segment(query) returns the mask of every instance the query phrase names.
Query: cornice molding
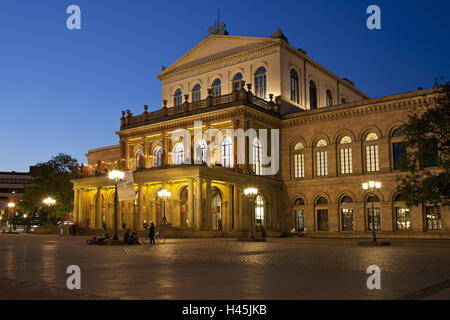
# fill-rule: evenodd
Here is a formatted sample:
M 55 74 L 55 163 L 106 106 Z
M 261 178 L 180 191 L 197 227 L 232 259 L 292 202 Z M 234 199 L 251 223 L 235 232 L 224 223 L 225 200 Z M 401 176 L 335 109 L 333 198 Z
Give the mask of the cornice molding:
M 212 60 L 203 64 L 182 70 L 181 69 L 178 73 L 175 69 L 173 72 L 173 76 L 171 79 L 169 73 L 168 77 L 169 79 L 162 82 L 163 85 L 171 84 L 172 83 L 202 74 L 211 72 L 220 69 L 232 66 L 244 62 L 266 56 L 271 55 L 280 51 L 281 45 L 278 41 L 258 48 L 246 51 L 227 57 L 216 60 Z

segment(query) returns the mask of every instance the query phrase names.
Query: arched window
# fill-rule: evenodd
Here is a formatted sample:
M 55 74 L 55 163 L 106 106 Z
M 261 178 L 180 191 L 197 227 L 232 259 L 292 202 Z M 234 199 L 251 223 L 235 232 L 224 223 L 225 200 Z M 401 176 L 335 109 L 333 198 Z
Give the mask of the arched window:
M 290 74 L 290 81 L 291 97 L 291 101 L 296 102 L 294 103 L 299 103 L 299 87 L 298 76 L 297 72 L 293 69 L 291 69 Z
M 138 169 L 145 164 L 143 162 L 141 165 L 141 156 L 145 155 L 144 154 L 143 150 L 139 149 L 136 153 L 135 160 L 136 160 L 135 165 L 136 163 L 136 169 Z
M 317 226 L 317 230 L 320 231 L 327 231 L 329 230 L 328 225 L 328 202 L 326 198 L 322 197 L 321 197 L 317 199 L 315 204 L 316 206 Z
M 184 163 L 184 147 L 183 143 L 177 143 L 174 148 L 174 164 L 176 165 L 180 165 Z
M 177 89 L 174 94 L 174 106 L 180 106 L 182 103 L 182 91 L 181 89 Z
M 207 144 L 205 140 L 203 139 L 202 139 L 198 141 L 195 148 L 196 158 L 195 158 L 197 163 L 206 163 L 207 161 Z
M 344 196 L 341 200 L 340 207 L 341 211 L 342 231 L 350 231 L 354 230 L 354 220 L 352 198 L 348 196 Z
M 379 171 L 379 164 L 378 145 L 377 143 L 378 139 L 378 135 L 375 133 L 371 132 L 366 135 L 364 144 L 365 144 L 366 166 L 366 171 L 369 172 L 375 172 Z
M 213 81 L 212 86 L 212 95 L 215 96 L 220 96 L 221 94 L 221 80 L 218 78 L 217 78 Z
M 212 201 L 211 212 L 212 224 L 213 230 L 222 230 L 222 210 L 221 212 L 222 206 L 222 198 L 220 193 L 215 187 L 213 191 Z
M 264 198 L 260 195 L 259 194 L 256 198 L 255 203 L 255 229 L 258 233 L 259 232 L 263 231 L 265 223 L 265 205 Z
M 411 223 L 410 210 L 408 206 L 407 206 L 404 198 L 402 194 L 398 194 L 394 199 L 394 204 L 393 202 L 396 221 L 396 230 L 402 231 L 403 230 L 411 230 Z
M 374 224 L 375 230 L 379 230 L 381 225 L 380 222 L 380 200 L 378 196 L 376 195 L 372 195 L 367 198 L 366 202 L 367 214 L 368 230 L 372 230 Z M 372 208 L 372 201 L 374 205 L 373 213 L 374 211 L 374 219 L 375 219 L 374 223 L 372 223 L 373 219 Z
M 300 142 L 298 142 L 294 147 L 293 153 L 294 173 L 294 178 L 304 178 L 304 171 L 305 173 L 304 166 L 304 145 Z
M 263 67 L 259 67 L 255 73 L 255 95 L 260 98 L 264 99 L 266 96 L 266 69 Z
M 163 148 L 160 146 L 159 146 L 155 149 L 154 154 L 154 167 L 161 167 L 162 165 Z
M 327 107 L 332 106 L 332 95 L 330 90 L 327 90 L 326 93 L 326 105 Z
M 257 176 L 262 174 L 262 145 L 261 141 L 257 138 L 255 137 L 253 140 L 252 146 L 253 154 L 253 160 L 254 172 Z
M 391 136 L 392 149 L 393 161 L 393 166 L 394 170 L 398 170 L 399 169 L 406 159 L 405 160 L 406 154 L 406 143 L 404 142 L 404 138 L 405 134 L 403 132 L 400 128 L 396 128 L 393 132 Z
M 222 139 L 221 144 L 221 150 L 222 166 L 226 168 L 231 168 L 233 165 L 233 146 L 232 139 L 230 136 L 226 136 Z
M 180 194 L 180 227 L 188 227 L 192 221 L 188 221 L 188 203 L 189 205 L 188 196 L 189 192 L 188 191 L 188 187 L 184 187 Z
M 315 84 L 314 81 L 311 80 L 309 84 L 310 105 L 310 109 L 317 109 L 317 89 Z
M 201 88 L 200 84 L 195 84 L 192 90 L 192 100 L 193 102 L 200 101 L 201 99 Z
M 241 85 L 242 77 L 243 79 L 242 73 L 239 72 L 235 74 L 232 80 L 234 90 L 239 90 L 241 89 Z
M 298 231 L 304 231 L 305 229 L 304 210 L 304 208 L 302 208 L 305 204 L 304 200 L 301 198 L 297 198 L 294 202 L 294 214 L 295 230 Z
M 351 138 L 348 136 L 343 136 L 340 140 L 338 150 L 339 148 L 340 164 L 340 174 L 351 174 L 352 172 L 352 149 L 347 145 L 352 142 Z
M 327 143 L 324 139 L 320 139 L 316 144 L 317 149 L 318 149 L 316 153 L 316 158 L 317 176 L 326 176 L 327 174 L 327 152 L 325 149 L 326 145 L 327 147 Z

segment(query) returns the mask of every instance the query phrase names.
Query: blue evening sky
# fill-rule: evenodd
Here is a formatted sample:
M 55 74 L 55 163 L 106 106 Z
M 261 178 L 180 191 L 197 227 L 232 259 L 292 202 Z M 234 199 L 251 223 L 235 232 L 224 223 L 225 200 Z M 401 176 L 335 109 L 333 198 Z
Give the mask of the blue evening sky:
M 357 87 L 372 97 L 376 97 L 431 87 L 435 76 L 450 76 L 449 42 L 450 26 L 449 19 L 450 1 L 335 0 L 219 1 L 81 0 L 0 0 L 0 134 L 1 138 L 0 171 L 27 171 L 29 166 L 49 159 L 60 152 L 71 154 L 84 163 L 86 150 L 118 143 L 117 131 L 120 124 L 121 110 L 128 108 L 135 113 L 142 113 L 144 103 L 153 111 L 161 107 L 160 81 L 155 78 L 163 65 L 168 66 L 203 39 L 209 26 L 216 20 L 218 7 L 231 35 L 267 37 L 280 27 L 293 46 L 307 51 L 309 56 L 342 77 L 350 78 Z M 381 7 L 382 30 L 372 32 L 366 28 L 366 9 L 371 3 Z M 82 30 L 69 31 L 66 27 L 66 8 L 72 4 L 80 5 L 82 17 Z

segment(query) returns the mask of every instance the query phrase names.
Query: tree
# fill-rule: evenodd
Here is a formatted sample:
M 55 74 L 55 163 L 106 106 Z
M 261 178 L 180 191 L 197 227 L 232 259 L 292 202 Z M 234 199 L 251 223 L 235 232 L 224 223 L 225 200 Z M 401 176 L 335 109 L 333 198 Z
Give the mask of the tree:
M 59 154 L 47 162 L 39 163 L 30 168 L 32 179 L 30 184 L 26 185 L 23 198 L 19 205 L 19 212 L 25 213 L 30 217 L 38 217 L 40 222 L 44 222 L 42 218 L 45 218 L 45 223 L 49 220 L 54 220 L 68 213 L 73 212 L 73 188 L 71 179 L 75 178 L 75 169 L 78 164 L 77 160 L 69 155 L 63 154 Z M 56 200 L 56 204 L 51 208 L 43 204 L 43 198 L 51 197 Z
M 430 203 L 437 204 L 442 203 L 447 204 L 450 196 L 450 174 L 449 170 L 450 150 L 450 135 L 449 131 L 450 117 L 450 82 L 439 84 L 436 78 L 435 87 L 438 96 L 428 104 L 410 111 L 407 122 L 401 129 L 405 132 L 407 152 L 404 156 L 401 167 L 402 170 L 408 172 L 408 174 L 399 178 L 400 184 L 397 189 L 405 198 L 407 205 L 418 205 L 422 203 Z

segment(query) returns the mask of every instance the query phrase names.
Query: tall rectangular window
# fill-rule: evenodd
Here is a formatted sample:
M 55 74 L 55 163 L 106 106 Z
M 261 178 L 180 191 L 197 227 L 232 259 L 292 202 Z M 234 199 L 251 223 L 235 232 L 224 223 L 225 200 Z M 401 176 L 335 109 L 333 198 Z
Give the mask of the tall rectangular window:
M 440 212 L 440 207 L 438 206 L 426 206 L 425 208 L 426 220 L 426 224 L 427 230 L 442 230 L 442 224 Z
M 378 145 L 367 145 L 366 148 L 366 162 L 367 172 L 374 172 L 379 171 L 379 164 L 378 149 Z
M 400 169 L 401 162 L 403 159 L 402 155 L 406 154 L 406 143 L 402 142 L 398 142 L 400 143 L 393 143 L 393 156 L 394 168 L 395 170 Z
M 295 154 L 294 157 L 294 177 L 297 178 L 304 178 L 304 154 L 300 153 L 302 154 Z
M 375 226 L 375 230 L 379 230 L 380 228 L 380 209 L 378 208 L 374 208 L 375 218 L 374 224 Z M 368 222 L 368 230 L 372 230 L 373 226 L 372 219 L 373 221 L 372 210 L 371 208 L 367 208 Z
M 321 151 L 316 153 L 317 159 L 317 176 L 326 176 L 327 174 L 327 151 Z
M 353 214 L 353 209 L 346 208 L 342 208 L 341 210 L 342 216 L 342 230 L 345 231 L 352 231 L 354 227 Z
M 352 149 L 350 148 L 346 148 L 344 149 L 340 149 L 340 160 L 341 174 L 351 174 L 352 172 Z
M 411 228 L 410 210 L 407 208 L 396 208 L 396 229 L 399 230 L 410 230 Z

